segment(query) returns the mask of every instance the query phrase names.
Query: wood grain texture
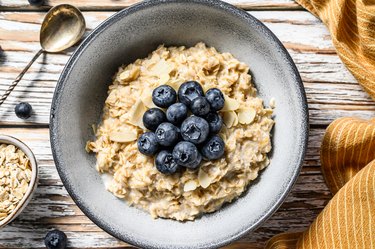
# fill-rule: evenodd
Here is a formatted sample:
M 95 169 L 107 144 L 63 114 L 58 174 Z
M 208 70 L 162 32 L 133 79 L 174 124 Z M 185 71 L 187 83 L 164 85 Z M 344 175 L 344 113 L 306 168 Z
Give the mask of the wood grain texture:
M 312 15 L 304 11 L 250 11 L 250 13 L 265 23 L 279 38 L 289 51 L 299 70 L 305 86 L 310 110 L 310 121 L 312 125 L 327 125 L 335 119 L 344 116 L 356 116 L 365 118 L 375 115 L 375 104 L 356 82 L 337 56 L 330 40 L 329 33 L 322 23 Z M 59 54 L 47 54 L 38 59 L 0 109 L 0 125 L 18 125 L 33 124 L 48 125 L 49 119 L 49 110 L 55 86 L 61 72 L 73 49 Z M 40 26 L 44 13 L 30 12 L 0 12 L 0 43 L 4 50 L 0 55 L 0 91 L 5 91 L 10 84 L 39 48 L 38 35 Z M 35 111 L 34 115 L 26 122 L 17 118 L 14 113 L 14 105 L 21 101 L 27 101 L 31 103 Z M 89 31 L 115 12 L 84 12 Z
M 49 144 L 48 128 L 0 128 L 0 133 L 12 135 L 23 140 L 33 151 L 38 161 L 40 171 L 38 187 L 32 200 L 23 213 L 12 223 L 0 231 L 0 248 L 42 248 L 44 233 L 53 228 L 57 228 L 66 232 L 69 238 L 69 246 L 76 248 L 108 248 L 124 246 L 125 244 L 112 237 L 93 224 L 77 207 L 67 193 L 60 180 L 54 165 Z M 247 235 L 241 239 L 239 243 L 247 242 L 247 248 L 263 248 L 264 242 L 273 235 L 281 232 L 304 230 L 323 208 L 331 197 L 320 172 L 319 151 L 320 143 L 323 133 L 323 129 L 312 129 L 310 133 L 309 149 L 302 172 L 296 184 L 283 205 L 263 226 L 253 233 Z
M 66 3 L 74 5 L 78 7 L 83 10 L 119 10 L 134 4 L 140 2 L 140 0 L 78 0 L 51 0 L 45 1 L 44 5 L 40 7 L 36 7 L 30 6 L 26 0 L 2 0 L 0 3 L 0 10 L 18 10 L 20 7 L 24 10 L 36 10 L 47 9 L 51 7 L 59 4 Z M 254 9 L 301 9 L 303 8 L 292 0 L 223 0 L 240 8 L 247 9 L 247 10 Z
M 331 42 L 329 33 L 322 23 L 291 0 L 228 0 L 226 1 L 251 11 L 250 13 L 265 23 L 279 38 L 287 48 L 300 71 L 306 90 L 310 112 L 310 121 L 313 128 L 310 132 L 309 145 L 302 172 L 294 188 L 281 208 L 257 231 L 247 235 L 238 242 L 231 245 L 228 249 L 245 248 L 263 248 L 264 243 L 272 236 L 281 232 L 292 231 L 302 231 L 308 226 L 331 198 L 320 171 L 319 150 L 325 126 L 338 117 L 346 116 L 373 117 L 375 113 L 375 104 L 356 82 L 337 56 Z M 0 232 L 0 248 L 44 248 L 43 238 L 49 229 L 58 228 L 68 232 L 69 248 L 131 248 L 112 237 L 93 224 L 77 207 L 67 193 L 60 180 L 55 168 L 49 144 L 48 125 L 50 105 L 56 82 L 66 62 L 74 49 L 64 53 L 44 55 L 37 61 L 0 109 L 0 133 L 14 135 L 27 143 L 35 153 L 40 169 L 39 185 L 34 197 L 20 217 Z M 116 10 L 129 6 L 139 0 L 49 0 L 45 6 L 38 8 L 29 6 L 26 0 L 0 0 L 0 45 L 4 50 L 0 55 L 0 93 L 6 89 L 39 48 L 38 40 L 40 24 L 47 8 L 60 3 L 71 3 L 85 10 L 96 10 L 84 12 L 89 32 Z M 26 122 L 15 117 L 13 109 L 16 103 L 26 100 L 32 104 L 35 112 L 32 118 Z

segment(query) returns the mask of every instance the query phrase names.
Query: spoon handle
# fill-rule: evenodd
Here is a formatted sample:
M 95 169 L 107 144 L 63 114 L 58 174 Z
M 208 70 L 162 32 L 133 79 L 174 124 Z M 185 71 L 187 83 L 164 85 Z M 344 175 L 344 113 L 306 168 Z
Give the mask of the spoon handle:
M 27 72 L 30 67 L 35 61 L 44 51 L 43 49 L 40 49 L 35 55 L 32 59 L 23 70 L 12 83 L 3 95 L 1 96 L 0 101 L 0 105 L 3 104 L 3 103 L 13 90 L 22 78 L 26 72 Z

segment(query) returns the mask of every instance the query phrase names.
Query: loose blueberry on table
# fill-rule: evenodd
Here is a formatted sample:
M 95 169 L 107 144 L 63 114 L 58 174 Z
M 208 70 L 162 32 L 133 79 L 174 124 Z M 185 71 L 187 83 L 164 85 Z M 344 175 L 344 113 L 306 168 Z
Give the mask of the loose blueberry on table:
M 31 115 L 32 111 L 32 107 L 29 103 L 25 102 L 21 102 L 15 106 L 15 113 L 18 118 L 24 119 L 28 119 Z
M 49 231 L 45 237 L 44 242 L 47 249 L 65 249 L 67 245 L 67 237 L 65 233 L 59 230 L 55 229 L 56 230 Z
M 152 93 L 152 100 L 155 105 L 161 108 L 166 108 L 166 114 L 162 109 L 156 108 L 152 108 L 146 111 L 143 116 L 143 122 L 145 127 L 150 130 L 139 137 L 137 143 L 139 151 L 145 155 L 150 156 L 155 156 L 155 166 L 160 173 L 167 174 L 172 174 L 179 171 L 180 168 L 197 169 L 200 165 L 203 157 L 207 160 L 217 160 L 223 156 L 225 147 L 223 139 L 218 135 L 223 124 L 223 118 L 216 112 L 223 108 L 225 102 L 223 93 L 219 89 L 215 88 L 209 89 L 205 95 L 201 85 L 195 81 L 187 81 L 180 86 L 177 93 L 173 88 L 167 85 L 162 85 L 154 89 Z M 193 114 L 188 116 L 189 111 Z
M 32 5 L 40 6 L 41 5 L 44 3 L 44 0 L 28 0 L 28 2 Z

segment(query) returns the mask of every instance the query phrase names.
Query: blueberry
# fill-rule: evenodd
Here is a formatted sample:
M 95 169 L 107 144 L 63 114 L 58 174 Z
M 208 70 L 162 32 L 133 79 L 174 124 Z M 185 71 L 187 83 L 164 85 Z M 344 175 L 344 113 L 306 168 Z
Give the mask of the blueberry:
M 156 154 L 156 153 L 159 149 L 159 145 L 156 139 L 156 137 L 155 133 L 151 132 L 147 132 L 145 133 L 144 133 L 139 137 L 137 142 L 138 148 L 139 151 L 143 154 L 151 156 L 152 155 Z
M 191 102 L 191 101 L 200 96 L 204 96 L 204 94 L 203 90 L 201 86 L 198 82 L 194 81 L 187 81 L 180 86 L 178 92 L 178 97 L 180 102 L 186 104 L 184 105 L 190 106 Z
M 181 133 L 182 137 L 185 141 L 187 141 L 191 142 L 195 144 L 199 144 L 205 141 L 209 134 L 209 126 L 208 122 L 204 119 L 200 117 L 195 116 L 191 116 L 186 119 L 183 122 L 180 129 L 181 129 Z
M 197 148 L 193 143 L 185 141 L 181 141 L 183 142 L 180 142 L 174 147 L 173 152 L 173 157 L 174 159 L 179 165 L 184 166 L 188 168 L 193 169 L 197 168 L 201 162 L 202 158 Z
M 224 106 L 224 102 L 225 102 L 223 93 L 218 89 L 216 88 L 211 88 L 206 92 L 206 96 L 207 100 L 210 104 L 211 108 L 211 110 L 216 111 L 217 111 L 221 110 Z
M 56 230 L 49 231 L 46 235 L 44 239 L 45 247 L 46 245 L 47 249 L 65 249 L 67 244 L 67 237 L 65 233 L 61 231 L 54 229 Z
M 29 103 L 25 102 L 21 102 L 15 106 L 15 112 L 17 117 L 23 119 L 28 119 L 31 115 L 32 111 L 32 107 Z
M 174 159 L 171 152 L 166 150 L 161 150 L 157 155 L 155 159 L 155 165 L 159 172 L 163 173 L 164 174 L 172 174 L 176 172 L 179 168 L 179 166 Z
M 179 131 L 177 127 L 170 123 L 166 122 L 165 122 L 161 124 L 160 124 L 156 130 L 155 132 L 156 136 L 156 139 L 159 144 L 165 146 L 173 146 L 178 141 L 179 137 Z
M 208 141 L 202 146 L 201 151 L 202 155 L 206 158 L 210 160 L 215 160 L 220 158 L 223 156 L 225 147 L 224 140 L 223 142 L 222 138 L 217 135 L 215 135 L 208 139 Z
M 210 112 L 205 118 L 209 125 L 210 131 L 212 133 L 218 133 L 220 131 L 223 124 L 223 120 L 221 116 L 218 113 L 214 112 Z
M 160 109 L 156 108 L 151 108 L 144 113 L 143 118 L 143 123 L 146 128 L 150 130 L 155 131 L 160 124 L 166 121 L 166 116 L 164 112 Z
M 176 102 L 177 98 L 177 94 L 175 90 L 170 86 L 166 85 L 161 85 L 153 90 L 152 95 L 152 100 L 156 106 L 164 108 L 170 107 L 169 106 Z
M 44 0 L 28 0 L 28 2 L 32 5 L 40 6 L 41 5 L 44 3 Z
M 207 115 L 210 111 L 210 105 L 206 98 L 200 96 L 196 98 L 191 102 L 190 109 L 192 113 L 198 116 L 203 116 Z
M 166 117 L 168 121 L 175 125 L 179 125 L 183 120 L 187 118 L 188 112 L 187 106 L 185 104 L 181 103 L 175 103 L 168 108 L 166 112 Z

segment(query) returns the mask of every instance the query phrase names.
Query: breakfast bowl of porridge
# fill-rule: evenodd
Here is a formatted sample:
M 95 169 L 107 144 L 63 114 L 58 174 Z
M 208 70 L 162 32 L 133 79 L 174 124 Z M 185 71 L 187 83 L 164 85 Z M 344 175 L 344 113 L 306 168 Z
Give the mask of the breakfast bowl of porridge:
M 140 247 L 163 248 L 215 248 L 225 245 L 260 226 L 283 202 L 298 176 L 305 151 L 308 131 L 308 117 L 305 93 L 297 70 L 285 48 L 267 28 L 252 16 L 228 4 L 217 1 L 170 1 L 146 1 L 119 12 L 104 22 L 87 37 L 72 56 L 59 79 L 51 109 L 51 145 L 58 172 L 70 195 L 86 215 L 100 227 L 117 238 Z

